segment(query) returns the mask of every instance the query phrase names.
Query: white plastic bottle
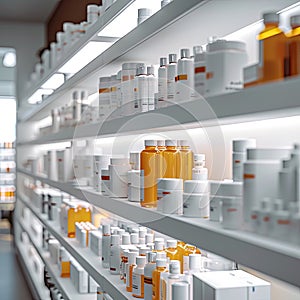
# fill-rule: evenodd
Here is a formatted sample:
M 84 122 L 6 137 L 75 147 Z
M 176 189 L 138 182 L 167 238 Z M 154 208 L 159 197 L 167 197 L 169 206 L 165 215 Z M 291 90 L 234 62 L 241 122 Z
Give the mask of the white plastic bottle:
M 207 180 L 208 178 L 208 170 L 209 169 L 205 168 L 205 154 L 194 154 L 194 167 L 192 170 L 192 179 L 195 180 Z
M 177 72 L 176 91 L 175 102 L 178 103 L 191 100 L 191 98 L 195 96 L 194 89 L 194 64 L 193 60 L 190 56 L 190 50 L 188 49 L 181 49 L 180 54 L 181 52 L 181 57 L 178 61 Z
M 156 253 L 154 252 L 148 252 L 147 255 L 147 259 L 148 263 L 145 265 L 144 272 L 144 299 L 147 300 L 152 300 L 152 274 L 156 267 Z
M 172 296 L 171 300 L 189 300 L 193 299 L 189 291 L 189 287 L 190 285 L 186 282 L 176 282 L 171 285 L 172 292 Z
M 155 101 L 156 83 L 156 79 L 154 73 L 154 68 L 152 65 L 147 67 L 147 73 L 148 91 L 148 108 L 146 111 L 150 111 L 155 109 Z M 144 113 L 145 110 L 143 110 Z
M 194 47 L 195 52 L 194 55 L 194 80 L 196 96 L 200 96 L 199 95 L 203 96 L 205 95 L 206 85 L 206 54 L 201 45 L 196 47 Z
M 110 258 L 109 263 L 110 273 L 116 275 L 120 273 L 120 236 L 118 235 L 111 235 L 110 254 Z
M 144 256 L 137 256 L 136 259 L 136 265 L 133 269 L 132 276 L 132 296 L 138 298 L 144 298 L 144 269 L 146 261 L 146 257 Z
M 141 112 L 148 111 L 148 85 L 147 70 L 145 65 L 140 65 L 137 69 L 135 80 L 135 88 L 134 86 L 135 92 L 134 111 L 137 112 Z
M 102 227 L 102 264 L 103 268 L 109 268 L 109 264 L 110 248 L 110 240 L 111 236 L 110 231 L 110 225 L 108 224 L 103 224 Z
M 136 258 L 138 255 L 138 251 L 131 251 L 128 255 L 128 261 L 125 265 L 125 274 L 126 274 L 125 278 L 126 284 L 126 288 L 127 292 L 132 292 L 132 274 L 134 266 L 135 266 Z
M 176 88 L 176 83 L 175 79 L 177 75 L 177 55 L 175 54 L 169 54 L 169 63 L 167 67 L 167 96 L 168 102 L 173 101 L 175 100 Z
M 165 107 L 167 104 L 167 62 L 167 58 L 166 57 L 162 57 L 161 59 L 160 57 L 160 66 L 158 70 L 158 108 Z

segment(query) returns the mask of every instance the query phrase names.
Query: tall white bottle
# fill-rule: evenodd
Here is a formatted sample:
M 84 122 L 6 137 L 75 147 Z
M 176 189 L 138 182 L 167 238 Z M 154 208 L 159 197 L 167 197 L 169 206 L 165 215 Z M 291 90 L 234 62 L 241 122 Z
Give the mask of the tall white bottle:
M 167 58 L 166 57 L 162 57 L 161 59 L 160 57 L 160 66 L 158 70 L 158 108 L 163 107 L 165 107 L 167 104 L 167 62 Z
M 168 102 L 172 102 L 175 101 L 176 87 L 177 66 L 177 55 L 175 54 L 169 54 L 169 63 L 167 67 L 167 96 Z

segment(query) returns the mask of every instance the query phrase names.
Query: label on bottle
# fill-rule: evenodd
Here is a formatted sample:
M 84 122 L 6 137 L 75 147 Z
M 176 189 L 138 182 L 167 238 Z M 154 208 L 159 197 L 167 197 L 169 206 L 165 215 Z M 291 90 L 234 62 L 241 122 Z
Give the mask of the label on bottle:
M 141 170 L 140 175 L 140 201 L 143 202 L 144 200 L 144 170 Z
M 175 79 L 177 71 L 177 64 L 169 64 L 167 70 L 167 98 L 169 99 L 173 99 L 175 98 L 176 88 Z
M 160 67 L 158 71 L 158 101 L 166 101 L 167 99 L 167 70 L 164 66 L 164 68 Z
M 140 274 L 133 273 L 132 276 L 132 292 L 133 296 L 138 296 L 143 297 L 144 295 L 144 290 L 143 286 L 144 282 L 144 275 Z

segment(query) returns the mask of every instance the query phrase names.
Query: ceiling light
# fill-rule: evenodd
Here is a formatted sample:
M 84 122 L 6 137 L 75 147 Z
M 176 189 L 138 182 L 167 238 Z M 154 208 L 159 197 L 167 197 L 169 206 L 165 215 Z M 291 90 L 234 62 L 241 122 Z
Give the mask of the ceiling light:
M 15 67 L 16 65 L 16 56 L 15 52 L 9 52 L 5 53 L 5 54 L 3 58 L 3 65 L 6 67 Z
M 54 90 L 58 88 L 63 84 L 64 84 L 65 78 L 64 74 L 60 73 L 56 73 L 50 77 L 42 86 L 43 89 L 54 89 Z

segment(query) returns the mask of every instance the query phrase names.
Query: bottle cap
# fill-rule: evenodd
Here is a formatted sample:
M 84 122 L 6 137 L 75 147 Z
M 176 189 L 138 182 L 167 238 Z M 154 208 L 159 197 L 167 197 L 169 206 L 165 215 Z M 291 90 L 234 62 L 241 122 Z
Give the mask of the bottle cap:
M 167 248 L 176 248 L 177 246 L 177 240 L 167 240 Z
M 120 236 L 118 235 L 111 235 L 111 245 L 120 245 Z
M 157 140 L 157 146 L 165 146 L 165 141 L 163 140 Z
M 164 243 L 163 241 L 159 241 L 155 240 L 154 243 L 154 249 L 158 251 L 160 251 L 164 250 Z
M 194 162 L 198 162 L 203 161 L 205 162 L 205 154 L 194 154 Z
M 175 140 L 166 140 L 165 143 L 166 146 L 177 146 L 177 141 Z
M 189 299 L 189 285 L 188 283 L 183 281 L 184 282 L 176 282 L 171 285 L 172 289 L 172 300 L 176 300 Z
M 202 46 L 196 45 L 198 46 L 194 46 L 193 49 L 193 53 L 195 57 L 197 54 L 203 53 L 203 49 Z
M 234 182 L 214 181 L 210 181 L 210 193 L 211 195 L 220 196 L 242 196 L 243 190 L 243 183 L 241 182 Z
M 121 236 L 125 233 L 125 229 L 123 229 L 119 228 L 118 230 L 117 228 L 117 235 Z
M 138 255 L 138 253 L 134 251 L 130 251 L 132 252 L 129 252 L 128 257 L 128 261 L 129 265 L 132 265 L 136 263 L 136 258 Z
M 141 75 L 146 75 L 147 74 L 146 67 L 147 66 L 144 65 L 137 67 L 136 71 L 136 75 L 138 76 Z
M 157 144 L 155 140 L 145 140 L 144 143 L 145 146 L 156 146 Z
M 208 44 L 207 47 L 207 52 L 221 51 L 226 50 L 231 50 L 246 51 L 246 45 L 244 42 L 238 41 L 237 41 L 218 40 L 215 40 L 217 41 Z
M 167 255 L 165 251 L 159 251 L 161 252 L 156 252 L 156 259 L 167 259 Z
M 189 270 L 200 270 L 201 266 L 201 254 L 190 254 L 189 257 Z
M 146 257 L 144 256 L 137 256 L 136 259 L 136 265 L 140 267 L 141 267 L 145 266 L 146 262 Z
M 150 233 L 147 233 L 145 236 L 145 244 L 152 243 L 153 243 L 154 239 L 154 234 Z
M 103 224 L 102 227 L 102 231 L 103 235 L 110 235 L 110 225 L 108 224 Z
M 138 233 L 131 233 L 130 237 L 131 243 L 132 244 L 138 244 L 139 242 L 139 237 Z
M 184 193 L 193 194 L 199 194 L 208 193 L 209 191 L 209 182 L 205 180 L 206 181 L 198 180 L 187 180 L 185 181 L 184 182 Z
M 150 65 L 152 66 L 147 66 L 147 75 L 154 75 L 154 66 Z
M 139 8 L 138 11 L 138 15 L 139 19 L 140 17 L 151 16 L 152 14 L 152 10 L 148 8 Z
M 255 148 L 256 146 L 256 140 L 254 139 L 236 139 L 232 141 L 232 151 L 235 152 L 246 152 L 246 149 L 249 148 Z
M 169 269 L 169 273 L 172 274 L 180 274 L 180 261 L 176 260 L 171 260 L 170 262 Z
M 156 267 L 166 267 L 167 265 L 167 260 L 165 259 L 156 259 Z
M 169 54 L 169 64 L 172 63 L 177 63 L 177 54 Z
M 159 178 L 157 181 L 157 188 L 164 191 L 170 191 L 179 190 L 183 190 L 183 181 L 182 179 L 172 178 Z
M 185 48 L 186 49 L 181 49 L 180 52 L 181 56 L 181 60 L 183 58 L 190 58 L 190 50 Z
M 130 245 L 130 237 L 129 233 L 124 233 L 122 236 L 122 245 Z
M 139 255 L 146 256 L 147 252 L 151 250 L 149 249 L 151 248 L 147 247 L 144 246 L 140 248 L 139 251 Z
M 145 237 L 147 233 L 147 229 L 144 227 L 140 227 L 139 230 L 139 238 L 145 238 Z
M 273 202 L 273 210 L 276 211 L 283 210 L 283 200 L 279 199 L 274 199 Z
M 279 23 L 279 14 L 278 14 L 275 12 L 268 12 L 263 14 L 263 19 L 265 24 L 268 23 Z
M 98 14 L 99 7 L 98 9 L 98 5 L 90 4 L 92 5 L 87 5 L 87 12 L 89 13 L 90 12 L 94 13 L 97 12 Z
M 271 206 L 272 202 L 271 199 L 266 197 L 264 198 L 260 201 L 260 208 L 264 211 L 268 211 L 270 210 L 272 205 Z
M 167 64 L 167 58 L 165 57 L 161 57 L 160 60 L 160 66 L 166 66 Z
M 80 91 L 76 90 L 72 93 L 72 99 L 75 101 L 79 100 L 79 92 Z
M 148 263 L 153 262 L 157 261 L 156 260 L 156 253 L 154 252 L 148 251 L 146 257 L 147 257 L 147 261 Z

